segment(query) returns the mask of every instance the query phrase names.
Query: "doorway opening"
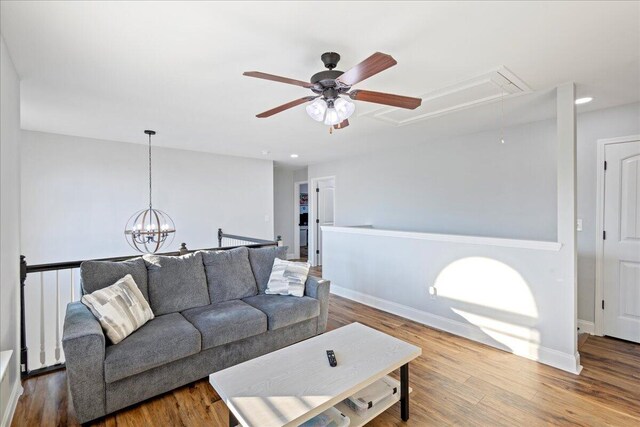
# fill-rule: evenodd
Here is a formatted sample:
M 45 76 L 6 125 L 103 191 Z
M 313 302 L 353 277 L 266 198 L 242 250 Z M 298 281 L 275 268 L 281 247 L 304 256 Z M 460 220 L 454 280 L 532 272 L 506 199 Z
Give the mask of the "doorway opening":
M 308 182 L 306 181 L 294 182 L 294 258 L 298 260 L 307 261 L 309 248 L 309 199 Z

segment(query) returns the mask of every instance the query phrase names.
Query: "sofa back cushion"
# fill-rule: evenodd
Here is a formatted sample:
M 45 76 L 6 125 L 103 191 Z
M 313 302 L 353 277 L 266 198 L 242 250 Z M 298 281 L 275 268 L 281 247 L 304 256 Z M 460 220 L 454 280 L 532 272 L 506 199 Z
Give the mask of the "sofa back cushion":
M 256 280 L 259 294 L 264 294 L 271 274 L 275 258 L 286 260 L 287 247 L 269 246 L 271 247 L 257 248 L 249 248 L 249 259 L 252 270 Z
M 245 246 L 233 249 L 218 251 L 201 251 L 205 268 L 211 303 L 216 303 L 253 296 L 257 294 L 257 288 L 255 279 L 249 261 L 248 250 Z
M 89 294 L 112 285 L 128 274 L 130 274 L 147 302 L 150 302 L 148 291 L 147 269 L 144 260 L 140 257 L 120 262 L 106 261 L 83 261 L 80 267 L 81 285 L 83 294 Z
M 181 256 L 165 256 L 148 254 L 143 256 L 148 272 L 148 285 L 151 308 L 156 316 L 180 311 L 210 304 L 206 278 L 201 254 L 197 252 Z

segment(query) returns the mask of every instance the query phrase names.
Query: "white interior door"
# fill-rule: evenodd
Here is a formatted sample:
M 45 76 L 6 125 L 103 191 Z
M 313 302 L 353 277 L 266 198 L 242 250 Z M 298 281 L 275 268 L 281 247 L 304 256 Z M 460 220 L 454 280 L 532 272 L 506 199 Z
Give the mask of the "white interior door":
M 317 205 L 316 232 L 316 265 L 322 265 L 322 234 L 321 227 L 334 225 L 334 221 L 335 211 L 334 207 L 335 197 L 335 178 L 327 178 L 329 179 L 318 180 L 316 189 Z
M 605 151 L 606 170 L 605 174 L 604 217 L 604 299 L 603 303 L 604 315 L 604 334 L 631 341 L 640 342 L 640 141 L 606 145 Z

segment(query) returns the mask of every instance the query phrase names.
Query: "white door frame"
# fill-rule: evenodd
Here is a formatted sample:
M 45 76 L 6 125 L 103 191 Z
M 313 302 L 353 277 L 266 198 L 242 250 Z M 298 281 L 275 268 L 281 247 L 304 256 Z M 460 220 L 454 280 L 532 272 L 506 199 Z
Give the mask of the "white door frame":
M 300 259 L 300 225 L 299 227 L 300 219 L 300 185 L 309 183 L 305 180 L 303 181 L 298 181 L 294 183 L 294 249 L 293 253 L 294 255 L 294 259 Z
M 308 187 L 309 195 L 309 222 L 308 261 L 312 266 L 317 266 L 317 261 L 315 245 L 316 239 L 316 231 L 315 220 L 317 217 L 317 205 L 315 190 L 317 187 L 319 181 L 333 179 L 334 185 L 334 222 L 335 224 L 336 202 L 337 197 L 335 192 L 337 187 L 336 176 L 323 176 L 323 177 L 310 178 Z
M 595 291 L 594 318 L 594 331 L 595 335 L 604 336 L 604 312 L 602 308 L 602 301 L 604 298 L 604 278 L 603 271 L 604 267 L 603 263 L 604 259 L 604 242 L 603 238 L 604 226 L 604 209 L 605 211 L 604 199 L 605 169 L 604 171 L 605 151 L 606 146 L 610 144 L 626 143 L 640 140 L 640 135 L 632 135 L 630 136 L 597 140 L 597 159 L 596 168 L 597 172 L 596 203 L 596 268 Z

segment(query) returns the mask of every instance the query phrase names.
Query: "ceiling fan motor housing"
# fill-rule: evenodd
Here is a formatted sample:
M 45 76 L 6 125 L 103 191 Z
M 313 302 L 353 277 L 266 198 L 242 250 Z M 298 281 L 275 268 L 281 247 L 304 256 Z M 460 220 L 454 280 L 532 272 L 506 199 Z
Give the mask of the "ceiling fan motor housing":
M 345 72 L 337 70 L 334 70 L 340 59 L 340 54 L 333 52 L 326 52 L 321 57 L 321 59 L 328 70 L 321 71 L 313 75 L 309 81 L 315 85 L 311 90 L 316 93 L 322 95 L 327 99 L 335 99 L 340 94 L 346 92 L 350 89 L 350 86 L 340 85 L 335 80 Z
M 338 63 L 340 59 L 340 55 L 338 53 L 332 52 L 325 52 L 325 53 L 321 55 L 321 59 L 327 69 L 331 70 L 335 68 L 336 68 L 337 64 Z

